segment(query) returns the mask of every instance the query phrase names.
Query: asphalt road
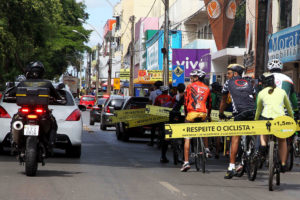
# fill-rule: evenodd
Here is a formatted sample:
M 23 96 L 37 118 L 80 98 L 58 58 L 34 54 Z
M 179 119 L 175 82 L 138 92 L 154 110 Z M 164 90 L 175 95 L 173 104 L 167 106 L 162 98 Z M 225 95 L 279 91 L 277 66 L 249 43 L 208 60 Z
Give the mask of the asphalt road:
M 292 172 L 283 174 L 281 180 L 282 184 L 272 192 L 268 192 L 267 179 L 268 174 L 266 170 L 259 171 L 257 179 L 253 182 L 248 181 L 246 177 L 223 180 L 227 165 L 227 161 L 224 157 L 219 160 L 212 159 L 208 161 L 207 173 L 196 172 L 194 166 L 186 173 L 180 173 L 179 166 L 175 166 L 171 163 L 165 164 L 159 164 L 160 152 L 156 147 L 150 147 L 146 145 L 147 139 L 134 139 L 126 143 L 117 140 L 113 129 L 106 131 L 100 131 L 98 122 L 93 126 L 88 126 L 88 112 L 83 113 L 85 128 L 83 136 L 82 155 L 80 159 L 66 158 L 63 151 L 56 151 L 55 156 L 46 160 L 46 166 L 39 166 L 37 177 L 26 177 L 24 173 L 24 166 L 19 166 L 14 157 L 7 155 L 0 155 L 0 200 L 96 200 L 103 199 L 123 200 L 190 199 L 197 199 L 248 200 L 260 199 L 269 200 L 295 200 L 300 198 L 300 166 L 296 166 Z M 170 153 L 168 156 L 171 161 L 172 157 Z

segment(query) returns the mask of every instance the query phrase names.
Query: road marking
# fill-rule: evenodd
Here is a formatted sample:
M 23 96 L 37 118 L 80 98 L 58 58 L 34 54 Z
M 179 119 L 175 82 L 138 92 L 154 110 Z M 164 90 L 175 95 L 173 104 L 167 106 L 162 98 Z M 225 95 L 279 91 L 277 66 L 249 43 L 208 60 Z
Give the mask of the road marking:
M 160 181 L 159 183 L 173 193 L 177 193 L 180 194 L 185 197 L 186 195 L 186 194 L 181 192 L 181 191 L 169 183 L 168 182 Z

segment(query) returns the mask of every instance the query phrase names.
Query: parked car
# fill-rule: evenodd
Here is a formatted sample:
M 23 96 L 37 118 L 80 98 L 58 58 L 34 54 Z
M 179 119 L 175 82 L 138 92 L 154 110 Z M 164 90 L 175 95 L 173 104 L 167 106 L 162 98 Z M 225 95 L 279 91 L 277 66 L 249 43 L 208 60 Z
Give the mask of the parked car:
M 94 125 L 95 122 L 100 122 L 101 120 L 101 114 L 103 107 L 105 103 L 108 99 L 109 98 L 99 98 L 96 105 L 93 106 L 90 111 L 90 125 Z
M 49 105 L 49 109 L 53 110 L 52 112 L 57 122 L 58 127 L 55 148 L 65 149 L 68 156 L 79 158 L 81 155 L 81 146 L 82 140 L 83 124 L 80 111 L 75 103 L 74 99 L 70 91 L 66 88 L 62 88 L 59 90 L 57 90 L 61 96 L 65 97 L 67 102 L 65 105 L 59 105 L 57 104 L 53 105 Z M 0 122 L 1 126 L 0 133 L 0 145 L 1 147 L 5 146 L 10 147 L 11 142 L 10 125 L 13 116 L 18 110 L 19 108 L 14 101 L 7 101 L 4 96 L 0 102 Z
M 121 122 L 123 123 L 117 123 L 116 126 L 116 136 L 118 140 L 128 141 L 130 137 L 145 137 L 145 129 L 144 127 L 140 127 L 128 128 L 126 124 L 126 123 Z M 145 97 L 136 97 L 128 96 L 124 98 L 126 99 L 121 109 L 123 110 L 128 109 L 134 109 L 145 108 L 148 103 L 149 103 L 149 99 Z
M 115 95 L 111 95 L 107 101 L 106 102 L 101 113 L 101 122 L 100 129 L 102 130 L 106 130 L 107 127 L 115 127 L 115 124 L 110 121 L 109 117 L 114 115 L 114 111 L 116 110 L 120 110 L 122 107 L 125 100 L 125 97 L 123 96 Z
M 79 105 L 84 106 L 88 109 L 91 109 L 95 104 L 96 100 L 95 96 L 91 95 L 83 95 L 80 100 L 80 101 Z

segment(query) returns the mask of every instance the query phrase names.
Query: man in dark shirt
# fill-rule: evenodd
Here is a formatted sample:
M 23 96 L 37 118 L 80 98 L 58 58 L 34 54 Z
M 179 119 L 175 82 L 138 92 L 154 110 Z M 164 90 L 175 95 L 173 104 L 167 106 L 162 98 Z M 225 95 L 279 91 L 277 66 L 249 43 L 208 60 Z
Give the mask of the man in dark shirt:
M 249 121 L 254 119 L 255 113 L 255 101 L 254 94 L 255 96 L 255 91 L 251 83 L 248 79 L 242 78 L 242 74 L 244 70 L 244 66 L 237 64 L 232 64 L 227 67 L 228 72 L 227 73 L 228 79 L 224 85 L 222 92 L 223 96 L 222 97 L 219 114 L 219 119 L 226 119 L 226 116 L 224 115 L 224 111 L 226 107 L 226 101 L 229 92 L 231 97 L 232 101 L 234 121 Z M 230 162 L 228 170 L 224 178 L 227 179 L 231 179 L 236 173 L 235 162 L 239 144 L 240 136 L 233 136 L 231 140 L 231 149 Z

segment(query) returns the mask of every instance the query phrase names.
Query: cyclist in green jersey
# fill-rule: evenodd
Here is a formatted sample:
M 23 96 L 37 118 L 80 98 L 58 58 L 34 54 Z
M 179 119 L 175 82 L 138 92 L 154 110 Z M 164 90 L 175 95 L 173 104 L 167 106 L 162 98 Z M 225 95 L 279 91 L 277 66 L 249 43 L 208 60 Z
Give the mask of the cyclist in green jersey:
M 282 89 L 276 86 L 275 82 L 275 78 L 273 74 L 269 73 L 264 73 L 261 77 L 264 89 L 259 92 L 257 99 L 257 108 L 255 116 L 255 120 L 271 120 L 278 117 L 285 115 L 284 105 L 287 110 L 289 116 L 294 117 L 292 109 L 285 90 Z M 286 139 L 282 139 L 278 138 L 279 146 L 279 154 L 281 162 L 281 171 L 284 172 L 286 171 L 286 165 L 285 163 L 287 159 L 287 146 Z M 260 153 L 265 155 L 261 156 L 265 156 L 266 152 L 268 136 L 264 135 L 260 136 L 261 144 Z

